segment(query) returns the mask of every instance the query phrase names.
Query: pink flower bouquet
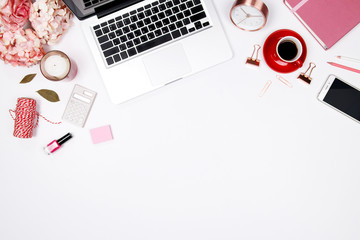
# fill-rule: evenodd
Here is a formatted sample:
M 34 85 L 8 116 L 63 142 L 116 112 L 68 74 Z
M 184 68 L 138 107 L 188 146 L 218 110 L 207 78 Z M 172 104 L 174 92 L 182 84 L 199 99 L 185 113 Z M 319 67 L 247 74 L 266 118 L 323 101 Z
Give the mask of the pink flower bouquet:
M 42 43 L 52 45 L 56 43 L 64 32 L 71 26 L 71 18 L 72 14 L 65 4 L 60 0 L 38 0 L 33 3 L 30 12 L 30 21 L 32 26 L 36 32 L 38 36 L 42 39 Z
M 70 11 L 61 0 L 35 0 L 34 4 L 31 0 L 0 0 L 0 57 L 5 63 L 9 63 L 15 66 L 30 66 L 38 63 L 45 53 L 41 44 L 46 44 L 51 45 L 57 42 L 61 36 L 71 25 L 71 19 L 72 15 Z M 33 29 L 22 29 L 29 20 Z
M 28 29 L 24 30 L 22 29 L 18 29 L 14 31 L 9 30 L 2 33 L 0 33 L 0 59 L 4 60 L 5 63 L 9 63 L 14 66 L 30 66 L 39 62 L 45 53 L 42 47 L 40 40 L 32 29 Z

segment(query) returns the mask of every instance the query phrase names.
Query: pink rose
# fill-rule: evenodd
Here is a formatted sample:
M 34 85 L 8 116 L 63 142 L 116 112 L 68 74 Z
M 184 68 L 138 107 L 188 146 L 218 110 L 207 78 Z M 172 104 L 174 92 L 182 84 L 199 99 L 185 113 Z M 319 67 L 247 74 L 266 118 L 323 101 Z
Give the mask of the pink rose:
M 14 66 L 30 66 L 35 64 L 39 62 L 45 53 L 42 47 L 40 40 L 36 34 L 32 29 L 28 29 L 24 30 L 22 29 L 18 29 L 14 31 L 8 30 L 10 31 L 0 32 L 0 57 L 5 63 L 9 63 Z
M 22 28 L 28 20 L 29 18 L 30 8 L 32 4 L 31 0 L 0 0 L 0 7 L 3 6 L 0 10 L 0 19 L 5 29 L 14 31 L 19 28 Z

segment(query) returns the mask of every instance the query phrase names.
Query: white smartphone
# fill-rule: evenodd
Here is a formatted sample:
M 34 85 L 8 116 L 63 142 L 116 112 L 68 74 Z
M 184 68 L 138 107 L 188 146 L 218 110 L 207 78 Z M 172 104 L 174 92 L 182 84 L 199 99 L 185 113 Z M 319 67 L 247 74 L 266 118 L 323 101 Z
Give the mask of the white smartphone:
M 317 98 L 322 102 L 352 119 L 360 123 L 360 90 L 355 87 L 350 85 L 334 75 L 330 75 L 324 85 Z

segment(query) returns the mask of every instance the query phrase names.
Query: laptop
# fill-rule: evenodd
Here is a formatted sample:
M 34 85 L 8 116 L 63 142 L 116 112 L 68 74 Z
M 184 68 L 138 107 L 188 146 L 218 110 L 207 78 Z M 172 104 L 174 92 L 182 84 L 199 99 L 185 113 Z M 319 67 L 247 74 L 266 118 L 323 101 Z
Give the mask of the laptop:
M 225 61 L 232 57 L 232 52 L 214 7 L 212 0 L 63 0 L 70 9 L 81 21 L 81 26 L 106 88 L 113 103 L 118 104 L 151 91 Z

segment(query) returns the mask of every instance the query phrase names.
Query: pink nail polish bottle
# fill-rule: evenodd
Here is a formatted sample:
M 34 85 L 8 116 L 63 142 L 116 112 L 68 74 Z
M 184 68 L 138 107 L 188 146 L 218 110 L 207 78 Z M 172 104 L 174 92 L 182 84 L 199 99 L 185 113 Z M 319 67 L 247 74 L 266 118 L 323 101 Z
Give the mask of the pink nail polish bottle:
M 51 154 L 60 148 L 62 144 L 66 142 L 67 141 L 72 138 L 72 137 L 71 133 L 67 133 L 67 134 L 60 138 L 60 139 L 52 141 L 52 142 L 47 145 L 44 149 L 45 152 L 49 155 Z

